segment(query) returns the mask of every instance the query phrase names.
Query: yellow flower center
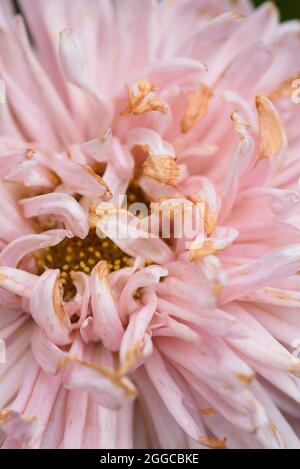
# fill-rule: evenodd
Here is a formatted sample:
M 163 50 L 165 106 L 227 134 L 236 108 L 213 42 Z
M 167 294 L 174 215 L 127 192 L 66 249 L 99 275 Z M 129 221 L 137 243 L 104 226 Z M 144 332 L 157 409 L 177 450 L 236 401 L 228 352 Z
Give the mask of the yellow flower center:
M 66 238 L 57 245 L 48 247 L 35 253 L 36 263 L 39 276 L 47 269 L 59 269 L 61 273 L 61 281 L 64 288 L 64 292 L 65 298 L 71 298 L 76 292 L 72 278 L 72 274 L 79 271 L 89 274 L 97 263 L 102 260 L 106 260 L 110 271 L 116 271 L 125 267 L 129 267 L 133 265 L 134 259 L 125 253 L 112 241 L 108 238 L 102 239 L 98 237 L 95 228 L 91 228 L 88 235 L 84 240 L 77 237 L 70 238 Z M 130 185 L 127 192 L 128 204 L 141 201 L 146 202 L 137 180 L 133 180 Z
M 133 263 L 133 259 L 126 254 L 114 243 L 109 238 L 101 239 L 97 236 L 95 229 L 91 229 L 85 239 L 81 239 L 76 237 L 72 238 L 65 238 L 62 242 L 57 245 L 48 247 L 36 254 L 38 273 L 41 274 L 48 269 L 59 269 L 61 272 L 61 281 L 64 287 L 65 295 L 71 296 L 75 294 L 75 289 L 72 278 L 72 274 L 79 271 L 90 274 L 94 266 L 101 260 L 107 260 L 110 271 L 115 271 L 125 267 L 130 267 Z

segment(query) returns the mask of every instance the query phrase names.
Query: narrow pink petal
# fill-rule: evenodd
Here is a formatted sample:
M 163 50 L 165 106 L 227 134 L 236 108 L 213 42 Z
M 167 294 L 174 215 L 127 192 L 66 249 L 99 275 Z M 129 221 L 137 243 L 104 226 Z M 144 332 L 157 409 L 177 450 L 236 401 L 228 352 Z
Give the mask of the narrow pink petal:
M 45 372 L 52 374 L 58 374 L 61 369 L 61 365 L 66 355 L 66 353 L 59 349 L 48 337 L 42 329 L 36 328 L 32 336 L 31 342 L 31 346 L 34 357 L 36 361 Z
M 73 236 L 72 232 L 61 229 L 56 230 L 51 230 L 44 232 L 40 234 L 35 234 L 22 236 L 18 238 L 10 243 L 1 251 L 0 258 L 0 264 L 10 267 L 17 267 L 17 266 L 23 257 L 37 250 L 45 248 L 49 246 L 53 246 L 60 243 L 65 237 L 69 237 L 69 238 Z
M 66 224 L 68 228 L 72 231 L 74 235 L 84 239 L 88 233 L 88 223 L 87 216 L 84 211 L 75 199 L 69 195 L 61 193 L 52 193 L 43 195 L 42 195 L 27 199 L 23 199 L 21 202 L 24 208 L 24 213 L 25 217 L 35 217 L 48 214 L 55 215 L 58 219 L 62 219 Z
M 130 315 L 129 322 L 120 346 L 120 360 L 121 368 L 123 372 L 131 371 L 141 364 L 148 357 L 149 348 L 145 337 L 147 329 L 154 314 L 157 306 L 157 298 L 154 292 L 149 291 L 143 298 L 145 305 L 139 308 Z M 152 346 L 150 349 L 150 354 L 152 351 Z
M 26 297 L 30 296 L 32 289 L 38 281 L 38 277 L 25 271 L 9 267 L 0 267 L 0 287 L 5 289 L 14 294 Z
M 107 263 L 104 261 L 100 261 L 94 268 L 91 275 L 91 300 L 94 322 L 93 322 L 95 334 L 100 338 L 104 346 L 110 350 L 115 351 L 119 349 L 120 344 L 123 333 L 123 327 L 118 312 L 116 303 L 109 285 L 109 275 Z
M 64 345 L 70 343 L 71 340 L 70 335 L 71 323 L 63 307 L 61 288 L 59 282 L 59 270 L 49 270 L 44 272 L 35 285 L 30 296 L 30 311 L 32 316 L 36 322 L 45 332 L 51 341 L 58 345 Z
M 167 269 L 162 267 L 153 265 L 154 266 L 149 266 L 140 271 L 137 272 L 132 275 L 126 284 L 120 296 L 119 301 L 119 309 L 122 320 L 124 320 L 128 314 L 132 313 L 137 307 L 137 304 L 133 297 L 134 294 L 139 288 L 150 287 L 158 283 L 162 277 L 166 276 L 168 273 Z

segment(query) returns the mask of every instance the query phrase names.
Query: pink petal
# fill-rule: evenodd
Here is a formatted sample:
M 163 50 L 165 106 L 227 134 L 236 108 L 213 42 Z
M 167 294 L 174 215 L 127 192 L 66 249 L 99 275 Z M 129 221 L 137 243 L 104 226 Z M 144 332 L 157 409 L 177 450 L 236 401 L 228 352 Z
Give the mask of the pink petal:
M 105 261 L 100 261 L 94 268 L 91 275 L 91 300 L 94 322 L 93 322 L 95 334 L 100 338 L 104 346 L 109 350 L 115 351 L 119 349 L 120 343 L 123 333 L 123 328 L 119 316 L 115 300 L 109 284 L 109 274 L 107 264 Z
M 70 228 L 74 235 L 84 239 L 88 233 L 88 222 L 87 217 L 84 211 L 75 199 L 69 195 L 61 193 L 53 193 L 51 194 L 46 194 L 27 199 L 23 199 L 21 202 L 24 208 L 24 213 L 25 217 L 35 217 L 48 214 L 54 215 L 63 220 L 66 224 Z
M 35 285 L 30 296 L 30 311 L 35 321 L 45 332 L 51 341 L 58 345 L 64 345 L 70 343 L 70 332 L 71 326 L 70 321 L 63 308 L 62 297 L 59 281 L 59 270 L 49 270 L 44 272 Z

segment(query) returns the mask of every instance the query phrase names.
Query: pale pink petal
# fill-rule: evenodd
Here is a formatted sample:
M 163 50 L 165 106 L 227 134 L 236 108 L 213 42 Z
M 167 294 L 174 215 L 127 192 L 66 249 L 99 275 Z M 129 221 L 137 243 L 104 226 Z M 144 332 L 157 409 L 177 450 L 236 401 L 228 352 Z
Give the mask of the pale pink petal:
M 70 343 L 71 340 L 70 335 L 71 323 L 63 308 L 62 293 L 59 281 L 59 270 L 48 270 L 42 275 L 36 283 L 30 295 L 30 311 L 32 316 L 36 322 L 45 332 L 50 339 L 57 345 L 64 345 Z
M 152 352 L 152 346 L 149 351 L 149 346 L 145 337 L 147 329 L 154 314 L 157 306 L 157 298 L 154 292 L 150 290 L 149 293 L 144 296 L 143 300 L 146 304 L 139 308 L 130 315 L 129 319 L 129 323 L 122 339 L 120 346 L 120 363 L 122 372 L 126 372 L 131 371 L 144 362 L 150 352 Z
M 116 303 L 109 285 L 109 275 L 107 263 L 104 261 L 100 261 L 94 268 L 91 275 L 91 301 L 93 312 L 93 324 L 95 333 L 102 342 L 104 346 L 110 350 L 115 351 L 119 349 L 120 344 L 123 333 L 123 328 L 119 317 Z
M 73 236 L 71 232 L 66 230 L 61 230 L 50 230 L 40 234 L 35 234 L 22 236 L 18 238 L 10 243 L 1 251 L 0 258 L 0 264 L 11 267 L 16 267 L 23 257 L 30 253 L 40 249 L 43 249 L 49 246 L 53 246 L 60 243 L 65 237 L 69 237 L 69 238 Z
M 25 217 L 34 217 L 51 214 L 56 216 L 64 221 L 69 229 L 74 233 L 74 235 L 83 238 L 88 234 L 88 222 L 86 214 L 76 200 L 69 195 L 60 193 L 53 193 L 22 200 L 21 202 L 24 208 L 24 213 Z
M 167 269 L 159 266 L 153 265 L 154 266 L 149 266 L 135 273 L 130 277 L 123 290 L 119 298 L 119 305 L 120 317 L 125 321 L 126 316 L 134 311 L 137 307 L 137 302 L 133 299 L 134 294 L 138 289 L 153 286 L 159 282 L 161 278 L 166 276 L 168 273 Z
M 28 298 L 30 296 L 32 289 L 38 281 L 38 277 L 37 276 L 21 270 L 9 267 L 0 267 L 0 286 L 6 290 L 14 294 L 27 297 Z

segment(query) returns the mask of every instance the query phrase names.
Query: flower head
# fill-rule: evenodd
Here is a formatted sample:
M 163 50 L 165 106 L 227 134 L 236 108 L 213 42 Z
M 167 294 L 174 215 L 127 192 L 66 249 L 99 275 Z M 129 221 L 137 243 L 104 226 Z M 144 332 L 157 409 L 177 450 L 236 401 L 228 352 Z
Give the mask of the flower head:
M 0 0 L 0 62 L 0 341 L 6 346 L 4 363 L 0 363 L 0 442 L 3 448 L 133 448 L 141 447 L 184 448 L 299 448 L 300 359 L 298 352 L 300 333 L 300 261 L 299 126 L 300 108 L 292 101 L 293 83 L 299 76 L 299 22 L 280 24 L 275 6 L 268 2 L 255 11 L 247 0 L 161 0 L 19 0 L 22 15 L 15 17 L 10 0 Z M 189 234 L 184 228 L 194 226 Z

